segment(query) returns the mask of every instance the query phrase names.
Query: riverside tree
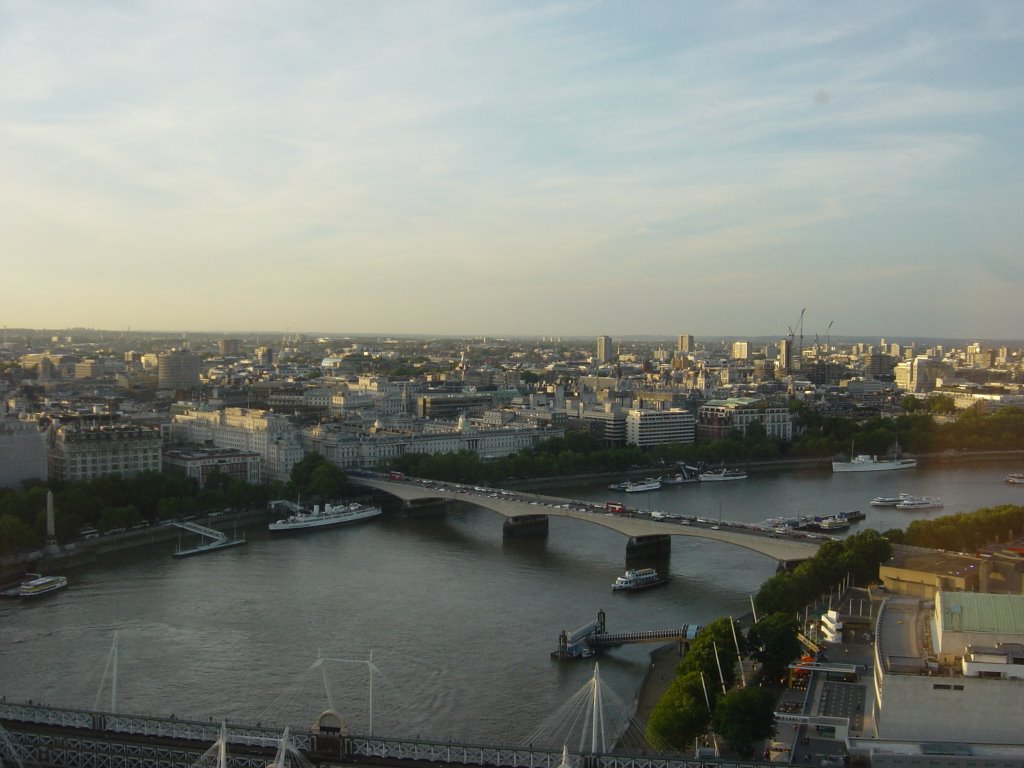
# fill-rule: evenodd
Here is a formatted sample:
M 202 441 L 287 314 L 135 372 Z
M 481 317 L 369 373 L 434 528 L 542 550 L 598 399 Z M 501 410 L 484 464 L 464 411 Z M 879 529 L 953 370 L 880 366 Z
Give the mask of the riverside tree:
M 649 743 L 659 748 L 681 751 L 687 749 L 697 737 L 706 731 L 711 719 L 699 672 L 692 672 L 675 677 L 659 700 L 648 719 L 646 735 Z
M 751 687 L 730 690 L 719 699 L 715 707 L 713 720 L 715 732 L 724 737 L 732 749 L 743 758 L 751 757 L 755 741 L 770 738 L 774 733 L 774 697 L 771 692 L 763 688 Z

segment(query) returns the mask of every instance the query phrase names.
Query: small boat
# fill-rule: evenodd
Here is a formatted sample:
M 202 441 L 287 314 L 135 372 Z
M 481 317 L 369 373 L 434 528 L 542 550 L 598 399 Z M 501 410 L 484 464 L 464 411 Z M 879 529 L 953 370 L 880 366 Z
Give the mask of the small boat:
M 905 510 L 921 510 L 941 508 L 944 506 L 943 499 L 936 497 L 925 497 L 907 496 L 894 506 L 896 509 Z
M 1024 485 L 1024 473 L 1010 473 L 1005 478 L 1005 482 L 1012 485 Z
M 636 591 L 656 586 L 667 583 L 667 579 L 662 578 L 654 568 L 641 568 L 639 569 L 627 570 L 623 576 L 617 577 L 612 586 L 613 591 Z
M 268 529 L 271 533 L 282 533 L 325 528 L 352 523 L 373 518 L 382 514 L 382 508 L 356 503 L 345 505 L 334 506 L 327 504 L 321 509 L 320 505 L 315 505 L 312 511 L 301 511 L 269 524 Z
M 630 481 L 626 480 L 618 483 L 613 483 L 608 486 L 608 489 L 614 491 L 623 491 L 630 485 L 631 485 Z
M 711 470 L 706 470 L 700 473 L 699 478 L 700 482 L 710 482 L 747 479 L 747 475 L 744 471 L 733 468 L 723 468 Z
M 68 582 L 66 577 L 62 576 L 43 576 L 39 574 L 27 574 L 27 580 L 23 581 L 19 587 L 18 594 L 21 598 L 34 598 L 43 596 L 60 590 L 66 587 Z
M 628 483 L 622 490 L 627 493 L 633 493 L 659 490 L 661 487 L 661 478 L 647 478 L 640 481 Z

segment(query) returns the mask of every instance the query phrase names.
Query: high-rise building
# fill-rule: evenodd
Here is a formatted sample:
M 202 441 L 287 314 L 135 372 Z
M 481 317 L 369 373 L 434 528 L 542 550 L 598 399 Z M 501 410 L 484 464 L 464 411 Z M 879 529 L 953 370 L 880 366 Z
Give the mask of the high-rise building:
M 690 354 L 695 351 L 695 340 L 693 335 L 687 334 L 682 334 L 678 336 L 677 352 Z
M 200 357 L 187 350 L 173 350 L 158 355 L 158 385 L 160 389 L 178 390 L 189 389 L 199 385 Z
M 789 339 L 781 339 L 779 342 L 778 365 L 778 371 L 784 374 L 788 374 L 791 367 L 792 343 Z
M 221 356 L 236 356 L 241 354 L 242 348 L 242 340 L 235 338 L 228 339 L 219 339 L 218 344 L 219 352 Z
M 609 336 L 599 336 L 597 339 L 597 363 L 602 364 L 608 362 L 613 355 L 612 338 Z
M 732 351 L 731 355 L 733 359 L 746 360 L 750 359 L 750 345 L 748 341 L 737 341 L 732 343 Z

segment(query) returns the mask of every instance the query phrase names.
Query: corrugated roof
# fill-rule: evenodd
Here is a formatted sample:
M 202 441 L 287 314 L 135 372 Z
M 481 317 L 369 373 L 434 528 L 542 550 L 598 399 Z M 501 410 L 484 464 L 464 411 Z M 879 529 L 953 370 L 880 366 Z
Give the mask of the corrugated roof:
M 950 630 L 957 631 L 1024 635 L 1024 596 L 983 593 L 957 592 L 940 592 L 940 607 L 945 627 Z

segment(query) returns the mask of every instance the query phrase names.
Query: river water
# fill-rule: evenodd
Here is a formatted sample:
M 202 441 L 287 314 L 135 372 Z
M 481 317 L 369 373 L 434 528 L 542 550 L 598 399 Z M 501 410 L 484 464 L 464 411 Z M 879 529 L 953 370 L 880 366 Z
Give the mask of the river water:
M 119 632 L 118 711 L 308 726 L 314 716 L 332 701 L 354 732 L 367 733 L 370 718 L 369 655 L 380 672 L 373 684 L 373 732 L 382 734 L 524 744 L 542 723 L 565 714 L 565 705 L 592 675 L 592 664 L 551 660 L 559 630 L 580 627 L 605 609 L 609 631 L 667 628 L 749 611 L 749 597 L 774 570 L 775 563 L 748 550 L 698 539 L 676 538 L 668 562 L 649 563 L 669 571 L 668 586 L 637 594 L 611 593 L 610 584 L 625 568 L 625 539 L 615 532 L 577 521 L 552 518 L 547 539 L 502 539 L 502 517 L 488 510 L 461 504 L 442 517 L 406 517 L 393 512 L 366 524 L 278 540 L 250 527 L 247 546 L 184 560 L 173 560 L 171 544 L 123 554 L 69 575 L 72 584 L 63 592 L 37 602 L 0 601 L 0 693 L 8 699 L 77 707 L 110 707 L 109 660 L 114 633 Z M 1005 485 L 1001 478 L 1018 464 L 945 465 L 900 472 L 832 475 L 828 470 L 780 471 L 753 474 L 745 481 L 676 487 L 627 496 L 598 486 L 552 489 L 545 493 L 592 500 L 620 499 L 640 508 L 751 522 L 775 516 L 865 510 L 869 518 L 852 529 L 905 527 L 910 520 L 1024 500 L 1024 488 Z M 615 648 L 600 658 L 602 681 L 629 708 L 649 663 L 650 645 Z M 906 512 L 868 507 L 871 497 L 901 492 L 944 497 L 944 510 Z M 319 655 L 336 660 L 313 666 Z

